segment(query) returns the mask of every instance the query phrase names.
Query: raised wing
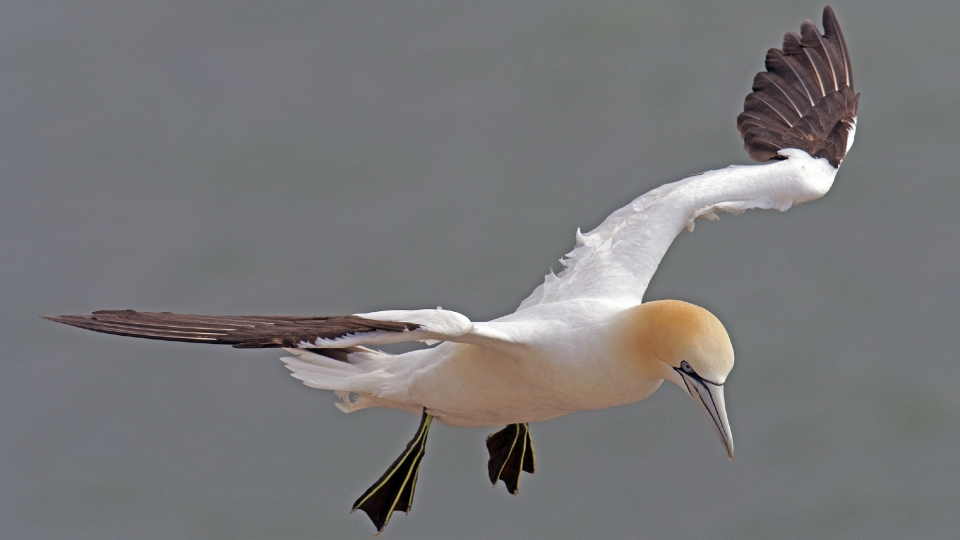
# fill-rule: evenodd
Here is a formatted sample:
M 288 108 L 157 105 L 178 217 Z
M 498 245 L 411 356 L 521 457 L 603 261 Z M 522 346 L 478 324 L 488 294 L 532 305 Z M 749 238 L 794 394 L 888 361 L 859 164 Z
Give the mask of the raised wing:
M 859 94 L 853 93 L 853 78 L 848 49 L 832 9 L 828 5 L 823 11 L 823 35 L 810 20 L 801 24 L 801 35 L 786 33 L 783 49 L 770 49 L 766 59 L 767 72 L 758 73 L 737 124 L 752 159 L 771 163 L 753 166 L 735 166 L 699 174 L 655 189 L 610 215 L 600 226 L 586 234 L 577 233 L 575 249 L 561 260 L 564 270 L 557 275 L 552 274 L 519 306 L 518 311 L 540 304 L 587 298 L 639 304 L 652 276 L 673 240 L 685 227 L 692 231 L 696 217 L 716 218 L 716 210 L 739 213 L 752 208 L 785 210 L 794 205 L 821 197 L 831 188 L 838 167 L 854 139 Z
M 854 92 L 853 77 L 848 48 L 833 11 L 828 5 L 823 12 L 823 35 L 809 19 L 801 24 L 801 35 L 791 32 L 785 34 L 782 49 L 771 48 L 766 55 L 766 71 L 755 75 L 751 93 L 745 98 L 744 111 L 738 116 L 737 125 L 744 140 L 744 148 L 752 159 L 762 162 L 781 159 L 779 152 L 787 147 L 801 149 L 814 157 L 827 159 L 835 168 L 839 166 L 853 141 L 855 131 L 859 94 Z
M 565 269 L 557 275 L 548 274 L 544 282 L 519 306 L 518 311 L 540 304 L 578 299 L 599 299 L 639 305 L 652 276 L 675 237 L 685 228 L 692 231 L 695 218 L 716 219 L 716 211 L 724 211 L 738 214 L 748 209 L 776 209 L 784 211 L 796 204 L 820 198 L 830 189 L 837 171 L 826 160 L 813 158 L 801 150 L 787 149 L 782 151 L 784 160 L 762 165 L 738 166 L 702 173 L 652 190 L 609 216 L 600 226 L 586 234 L 577 233 L 576 247 L 561 260 Z

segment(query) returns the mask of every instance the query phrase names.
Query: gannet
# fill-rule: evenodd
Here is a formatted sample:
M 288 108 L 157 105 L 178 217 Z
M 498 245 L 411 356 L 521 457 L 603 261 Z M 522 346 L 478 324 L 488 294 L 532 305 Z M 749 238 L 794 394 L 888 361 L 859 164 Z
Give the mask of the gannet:
M 735 451 L 724 402 L 724 384 L 734 364 L 734 347 L 721 321 L 705 309 L 679 300 L 643 301 L 644 292 L 667 249 L 684 228 L 692 231 L 695 218 L 715 219 L 719 210 L 736 214 L 752 208 L 782 210 L 826 195 L 855 136 L 859 95 L 854 92 L 849 52 L 833 11 L 828 5 L 823 11 L 823 34 L 809 19 L 801 24 L 801 34 L 786 33 L 781 49 L 769 49 L 764 70 L 756 75 L 737 122 L 748 156 L 762 164 L 709 171 L 658 187 L 611 214 L 594 230 L 576 234 L 576 246 L 562 260 L 563 272 L 549 275 L 514 312 L 487 322 L 473 322 L 460 313 L 443 309 L 391 310 L 340 316 L 215 316 L 109 310 L 85 315 L 49 316 L 49 320 L 103 333 L 152 339 L 230 345 L 237 348 L 282 348 L 290 354 L 281 360 L 307 386 L 336 392 L 339 410 L 350 412 L 373 407 L 390 407 L 420 416 L 416 434 L 393 464 L 352 506 L 368 514 L 380 535 L 395 510 L 409 512 L 431 422 L 460 427 L 507 426 L 487 438 L 488 476 L 494 486 L 500 479 L 515 496 L 522 472 L 534 473 L 536 467 L 529 424 L 584 410 L 599 409 L 639 401 L 654 393 L 664 380 L 676 384 L 696 401 L 731 460 Z M 427 342 L 428 347 L 395 355 L 376 350 L 374 346 L 413 341 Z

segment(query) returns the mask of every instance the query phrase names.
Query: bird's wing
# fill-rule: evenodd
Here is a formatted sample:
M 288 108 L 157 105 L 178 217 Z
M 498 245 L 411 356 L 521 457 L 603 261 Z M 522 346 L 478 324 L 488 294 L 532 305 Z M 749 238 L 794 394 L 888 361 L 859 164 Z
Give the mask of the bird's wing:
M 578 299 L 606 299 L 638 305 L 662 258 L 677 235 L 685 228 L 692 231 L 695 218 L 716 219 L 716 211 L 724 211 L 738 214 L 748 209 L 777 209 L 783 212 L 794 205 L 821 197 L 830 189 L 837 171 L 824 159 L 812 158 L 802 150 L 786 149 L 781 152 L 787 159 L 767 164 L 748 166 L 735 166 L 703 173 L 654 189 L 607 217 L 600 226 L 586 234 L 576 233 L 576 247 L 561 260 L 565 268 L 558 274 L 548 274 L 544 282 L 517 308 L 520 312 L 534 305 Z
M 577 233 L 576 247 L 561 260 L 565 268 L 559 275 L 548 274 L 544 282 L 521 305 L 518 312 L 534 305 L 573 299 L 598 298 L 639 303 L 666 250 L 683 228 L 693 229 L 693 220 L 698 217 L 715 218 L 718 210 L 737 213 L 754 208 L 787 210 L 792 205 L 822 197 L 831 187 L 836 171 L 854 139 L 859 94 L 855 94 L 848 48 L 831 7 L 823 11 L 823 35 L 810 20 L 801 24 L 801 35 L 786 33 L 783 48 L 769 50 L 766 59 L 767 71 L 758 73 L 737 123 L 748 153 L 754 160 L 773 163 L 753 166 L 734 166 L 704 173 L 654 189 L 608 217 L 600 226 L 586 234 Z
M 425 310 L 385 311 L 343 316 L 292 316 L 270 315 L 218 316 L 144 312 L 129 310 L 115 310 L 97 311 L 89 315 L 64 315 L 43 317 L 49 320 L 85 329 L 111 334 L 159 340 L 230 345 L 236 348 L 341 348 L 412 341 L 458 341 L 496 345 L 500 337 L 482 329 L 475 329 L 473 323 L 462 314 L 448 310 Z
M 782 49 L 771 48 L 767 53 L 764 72 L 759 72 L 754 79 L 751 93 L 745 98 L 744 111 L 737 117 L 737 126 L 744 140 L 744 148 L 752 159 L 762 162 L 781 159 L 779 152 L 786 148 L 802 149 L 812 156 L 826 159 L 837 168 L 854 140 L 859 94 L 855 93 L 849 53 L 843 34 L 831 8 L 826 6 L 823 13 L 823 35 L 810 20 L 802 22 L 800 36 L 792 32 L 785 34 Z

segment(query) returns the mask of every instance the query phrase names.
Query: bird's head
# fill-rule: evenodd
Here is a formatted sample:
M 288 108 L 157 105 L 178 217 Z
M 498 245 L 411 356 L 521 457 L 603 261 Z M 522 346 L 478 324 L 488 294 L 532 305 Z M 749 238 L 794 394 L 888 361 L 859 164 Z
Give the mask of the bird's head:
M 730 339 L 722 323 L 711 313 L 702 307 L 676 300 L 648 301 L 635 309 L 632 319 L 636 346 L 641 350 L 647 369 L 657 374 L 659 378 L 672 381 L 693 398 L 707 417 L 714 431 L 721 441 L 731 460 L 735 451 L 725 408 L 723 385 L 734 364 L 734 353 Z

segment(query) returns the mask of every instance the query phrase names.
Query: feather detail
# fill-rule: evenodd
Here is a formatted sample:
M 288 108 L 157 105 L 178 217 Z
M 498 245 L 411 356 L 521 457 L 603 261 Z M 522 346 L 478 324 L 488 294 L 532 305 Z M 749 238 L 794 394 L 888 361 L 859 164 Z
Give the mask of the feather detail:
M 829 43 L 833 44 L 835 50 L 839 55 L 835 63 L 838 67 L 842 67 L 842 75 L 843 79 L 842 84 L 853 88 L 854 84 L 849 53 L 844 37 L 836 18 L 835 14 L 830 6 L 826 6 L 823 13 L 823 19 L 824 37 Z
M 769 49 L 765 65 L 767 71 L 758 73 L 754 79 L 751 92 L 745 99 L 743 112 L 738 116 L 737 126 L 744 140 L 744 148 L 752 159 L 763 162 L 783 159 L 781 150 L 788 148 L 801 149 L 814 157 L 827 159 L 833 167 L 838 168 L 853 141 L 859 97 L 853 88 L 853 78 L 848 49 L 833 10 L 828 5 L 823 12 L 824 34 L 820 33 L 812 21 L 803 21 L 800 35 L 791 32 L 784 35 L 782 49 Z
M 367 319 L 355 315 L 339 316 L 282 316 L 278 315 L 216 316 L 145 312 L 130 310 L 105 310 L 96 311 L 89 315 L 64 315 L 43 317 L 49 320 L 93 331 L 117 335 L 159 340 L 230 345 L 236 348 L 264 348 L 295 347 L 304 342 L 342 339 L 348 336 L 371 334 L 401 334 L 416 330 L 421 327 L 418 323 Z

